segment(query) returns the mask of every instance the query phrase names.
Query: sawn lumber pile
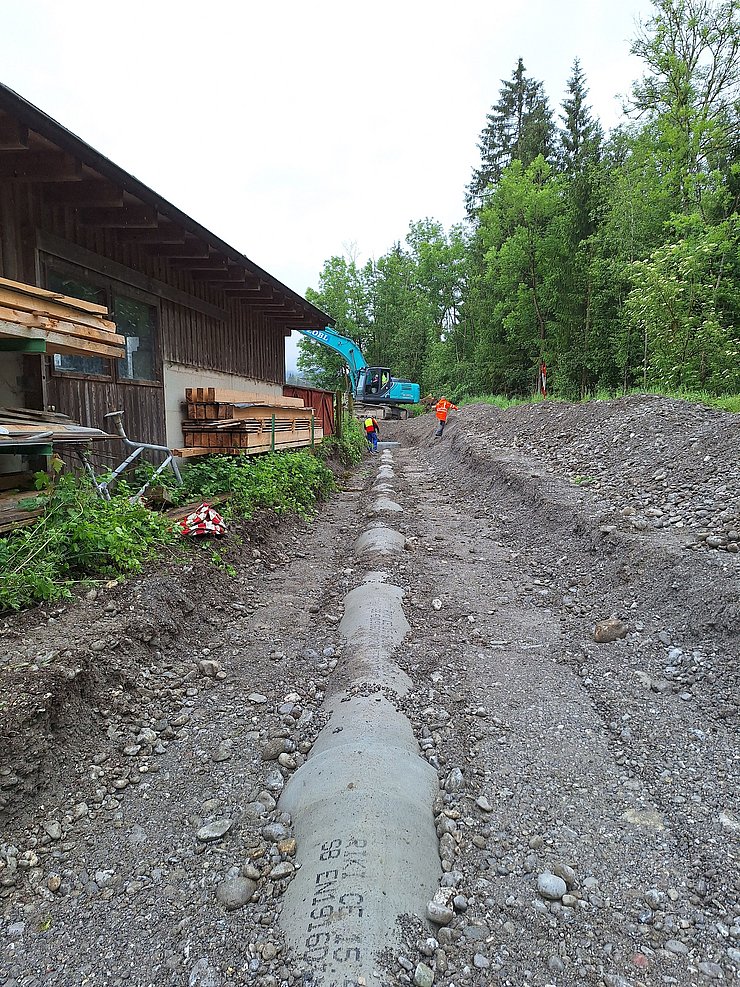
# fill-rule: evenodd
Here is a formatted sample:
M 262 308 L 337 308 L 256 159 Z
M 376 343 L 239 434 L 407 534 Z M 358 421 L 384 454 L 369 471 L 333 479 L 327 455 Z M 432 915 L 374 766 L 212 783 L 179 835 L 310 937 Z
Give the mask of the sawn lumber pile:
M 82 426 L 63 414 L 23 408 L 0 408 L 0 453 L 6 448 L 22 445 L 27 446 L 75 442 L 86 442 L 111 438 L 108 434 L 100 429 Z
M 186 388 L 186 417 L 182 424 L 185 448 L 174 451 L 180 457 L 242 453 L 251 454 L 310 446 L 323 439 L 323 428 L 315 419 L 313 409 L 304 407 L 302 399 L 278 396 L 257 392 L 243 392 L 217 388 Z
M 120 358 L 125 356 L 125 337 L 116 333 L 116 325 L 108 319 L 108 312 L 105 307 L 26 284 L 0 278 L 0 340 L 19 345 L 36 341 L 45 353 Z

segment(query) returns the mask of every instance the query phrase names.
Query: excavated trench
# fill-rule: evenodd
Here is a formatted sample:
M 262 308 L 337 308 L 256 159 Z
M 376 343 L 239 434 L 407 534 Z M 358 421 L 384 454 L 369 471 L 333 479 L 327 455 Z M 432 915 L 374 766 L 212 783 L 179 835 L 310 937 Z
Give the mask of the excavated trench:
M 396 706 L 413 685 L 408 676 L 392 659 L 408 632 L 401 589 L 389 583 L 387 574 L 377 569 L 384 558 L 404 550 L 404 537 L 384 521 L 404 510 L 394 499 L 392 452 L 383 451 L 372 494 L 371 511 L 374 519 L 356 540 L 356 553 L 369 567 L 362 584 L 347 594 L 341 628 L 349 684 L 346 689 L 327 697 L 325 706 L 330 716 L 305 764 L 293 775 L 280 798 L 280 807 L 291 815 L 298 844 L 297 873 L 286 894 L 280 925 L 296 956 L 306 965 L 309 984 L 330 987 L 372 982 L 378 954 L 397 938 L 397 917 L 407 914 L 425 918 L 426 906 L 438 886 L 441 870 L 432 806 L 439 789 L 436 771 L 422 758 L 409 720 Z

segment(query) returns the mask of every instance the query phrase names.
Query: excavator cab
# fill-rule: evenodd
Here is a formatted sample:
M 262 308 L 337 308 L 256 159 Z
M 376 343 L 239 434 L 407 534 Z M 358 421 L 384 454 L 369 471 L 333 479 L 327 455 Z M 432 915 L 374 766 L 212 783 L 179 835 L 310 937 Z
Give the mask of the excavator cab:
M 357 398 L 361 400 L 376 402 L 390 399 L 390 393 L 392 381 L 390 370 L 386 368 L 368 367 L 361 371 L 358 383 Z
M 393 378 L 388 368 L 372 367 L 365 367 L 360 370 L 355 397 L 358 401 L 373 405 L 384 405 L 411 404 L 419 401 L 420 391 L 418 384 Z

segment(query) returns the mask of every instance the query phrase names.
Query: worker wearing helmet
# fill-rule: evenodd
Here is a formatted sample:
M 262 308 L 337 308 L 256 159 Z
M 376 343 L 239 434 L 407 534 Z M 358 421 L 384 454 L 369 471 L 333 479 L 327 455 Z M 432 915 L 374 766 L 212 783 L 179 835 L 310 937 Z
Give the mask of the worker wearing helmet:
M 367 416 L 364 420 L 364 425 L 368 447 L 371 452 L 376 453 L 378 446 L 379 426 L 377 420 L 372 416 Z
M 438 437 L 442 436 L 446 422 L 449 410 L 458 410 L 457 406 L 445 398 L 447 397 L 442 397 L 437 403 L 435 407 L 435 412 L 438 422 L 438 426 L 434 436 Z

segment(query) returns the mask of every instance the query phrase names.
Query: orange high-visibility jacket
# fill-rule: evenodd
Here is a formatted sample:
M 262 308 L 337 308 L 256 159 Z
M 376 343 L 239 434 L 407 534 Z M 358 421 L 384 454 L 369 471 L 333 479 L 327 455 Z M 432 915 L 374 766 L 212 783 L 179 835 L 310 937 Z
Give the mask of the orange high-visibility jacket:
M 446 421 L 447 416 L 449 409 L 458 410 L 457 406 L 445 399 L 441 399 L 436 405 L 435 409 L 436 417 L 441 421 Z

